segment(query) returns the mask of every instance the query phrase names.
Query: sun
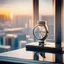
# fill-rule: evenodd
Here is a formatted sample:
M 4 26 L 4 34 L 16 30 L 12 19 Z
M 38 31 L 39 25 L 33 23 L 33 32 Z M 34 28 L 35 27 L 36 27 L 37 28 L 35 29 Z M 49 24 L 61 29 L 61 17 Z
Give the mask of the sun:
M 0 15 L 2 15 L 12 20 L 13 18 L 13 13 L 8 11 L 9 12 L 1 12 Z
M 10 12 L 10 18 L 13 19 L 13 12 Z
M 3 15 L 7 17 L 13 18 L 13 14 L 9 8 L 0 8 L 0 15 Z

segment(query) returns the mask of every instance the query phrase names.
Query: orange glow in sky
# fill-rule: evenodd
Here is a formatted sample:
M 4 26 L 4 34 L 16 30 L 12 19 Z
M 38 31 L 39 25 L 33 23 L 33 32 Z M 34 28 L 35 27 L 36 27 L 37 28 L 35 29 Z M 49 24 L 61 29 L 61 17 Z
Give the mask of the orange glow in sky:
M 7 8 L 3 8 L 5 7 L 1 8 L 0 9 L 0 15 L 4 15 L 10 17 L 10 10 Z
M 1 8 L 0 6 L 0 14 L 8 16 L 12 17 L 10 16 L 18 14 L 16 15 L 32 15 L 33 14 L 32 10 L 28 9 L 18 8 L 13 9 L 15 8 L 7 8 L 3 7 Z M 46 11 L 49 9 L 47 8 L 48 9 L 44 8 L 46 9 L 40 8 L 39 10 L 40 14 L 47 15 L 52 15 L 52 11 L 51 10 L 49 14 L 49 11 Z M 42 12 L 42 10 L 43 10 L 43 11 Z
M 8 16 L 17 15 L 15 14 L 20 15 L 29 15 L 30 14 L 31 15 L 32 14 L 32 10 L 27 11 L 29 10 L 25 8 L 26 9 L 20 8 L 12 8 L 14 7 L 10 8 L 0 7 L 0 14 Z
M 11 3 L 11 0 L 6 4 L 6 1 L 5 4 L 3 3 L 3 4 L 0 4 L 1 6 L 0 6 L 0 14 L 6 15 L 6 16 L 11 16 L 17 14 L 17 15 L 32 15 L 33 14 L 33 5 L 32 5 L 32 0 L 19 0 L 19 1 L 17 0 L 17 2 L 15 2 L 15 0 Z M 47 0 L 41 0 L 39 1 L 40 2 L 40 5 L 39 5 L 39 14 L 41 14 L 41 15 L 52 15 L 53 14 L 53 9 L 52 9 L 52 1 L 50 0 L 50 2 L 48 2 Z M 13 12 L 11 13 L 11 12 Z M 12 14 L 12 13 L 14 13 Z M 4 4 L 4 5 L 3 4 Z

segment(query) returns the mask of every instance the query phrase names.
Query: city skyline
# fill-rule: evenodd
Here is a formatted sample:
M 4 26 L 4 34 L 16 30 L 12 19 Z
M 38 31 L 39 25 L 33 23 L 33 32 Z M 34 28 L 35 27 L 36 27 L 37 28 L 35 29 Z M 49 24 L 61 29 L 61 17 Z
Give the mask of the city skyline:
M 26 33 L 32 33 L 30 31 L 32 31 L 33 28 L 33 20 L 31 15 L 28 15 L 28 16 L 27 15 L 24 15 L 24 16 L 23 15 L 15 15 L 12 20 L 10 19 L 9 20 L 6 20 L 5 19 L 3 20 L 3 18 L 0 18 L 0 20 L 1 22 L 0 23 L 3 23 L 1 24 L 2 25 L 2 27 L 4 30 L 5 28 L 20 28 L 21 27 L 21 28 L 24 28 L 25 30 L 24 32 L 26 32 Z M 45 17 L 43 14 L 40 19 L 43 20 L 47 21 L 47 24 L 49 29 L 49 36 L 48 36 L 48 39 L 54 39 L 54 16 L 53 15 L 51 16 L 51 15 L 46 15 Z M 32 35 L 32 34 L 29 34 Z M 29 32 L 28 31 L 29 30 Z M 1 20 L 2 20 L 2 21 Z

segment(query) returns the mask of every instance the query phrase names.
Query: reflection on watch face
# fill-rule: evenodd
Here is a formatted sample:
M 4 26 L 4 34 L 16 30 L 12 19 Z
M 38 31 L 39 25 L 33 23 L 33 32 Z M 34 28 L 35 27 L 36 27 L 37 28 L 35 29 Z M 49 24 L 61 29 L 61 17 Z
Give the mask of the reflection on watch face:
M 34 36 L 38 39 L 42 39 L 46 34 L 46 30 L 44 26 L 43 25 L 39 26 L 39 24 L 36 28 L 35 26 L 34 32 Z

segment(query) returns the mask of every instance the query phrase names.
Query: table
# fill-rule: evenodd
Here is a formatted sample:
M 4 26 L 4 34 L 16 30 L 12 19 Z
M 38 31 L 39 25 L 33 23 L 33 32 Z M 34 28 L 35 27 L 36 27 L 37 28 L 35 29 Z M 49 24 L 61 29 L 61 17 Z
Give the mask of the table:
M 48 52 L 46 53 L 52 53 L 58 56 L 60 58 L 56 59 L 55 57 L 56 60 L 54 61 L 58 60 L 59 63 L 63 63 L 64 61 L 63 60 L 64 48 L 64 43 L 61 44 L 63 45 L 59 48 L 56 48 L 55 45 L 55 43 L 46 42 L 42 45 L 44 45 L 44 47 L 39 46 L 39 43 L 37 42 L 33 43 L 35 42 L 28 44 L 26 46 L 26 50 L 29 51 L 37 52 L 36 55 L 37 56 L 33 55 L 35 56 L 33 57 L 38 57 L 38 54 L 37 53 L 41 53 L 46 52 L 44 53 Z M 58 43 L 57 46 L 59 47 Z M 38 58 L 35 59 L 38 60 Z
M 59 64 L 61 63 L 57 63 L 45 62 L 33 60 L 33 52 L 26 51 L 26 49 L 24 48 L 16 50 L 15 51 L 11 51 L 3 53 L 0 54 L 0 63 L 2 61 L 6 62 L 17 63 L 19 64 L 20 63 L 33 64 L 44 64 L 42 63 L 47 64 L 49 64 L 47 63 L 52 64 Z
M 33 52 L 29 51 L 26 51 L 26 48 L 24 48 L 16 50 L 3 53 L 0 54 L 0 61 L 12 62 L 16 63 L 20 63 L 33 64 L 44 64 L 42 63 L 47 64 L 62 64 L 60 63 L 56 63 L 46 62 L 42 61 L 44 62 L 40 61 L 33 60 Z M 55 45 L 52 45 L 53 44 L 55 43 L 51 43 L 51 45 L 53 46 Z M 64 54 L 63 57 L 64 59 Z M 49 44 L 48 46 L 50 46 Z M 31 44 L 32 44 L 32 43 L 31 42 Z M 34 42 L 34 44 L 35 44 L 35 43 Z M 37 45 L 37 44 L 36 43 L 36 45 Z M 46 46 L 47 46 L 47 45 L 46 44 Z M 50 57 L 50 56 L 49 55 L 49 57 Z M 64 61 L 63 60 L 63 62 L 64 62 Z
M 31 47 L 35 47 L 35 48 L 39 46 L 39 43 L 38 42 L 33 42 L 26 45 L 26 49 L 28 49 L 29 48 L 30 51 L 32 50 L 30 49 Z M 55 43 L 52 42 L 50 43 L 50 42 L 46 42 L 44 43 L 44 48 L 52 48 L 52 49 L 57 47 L 55 47 Z M 61 44 L 61 49 L 60 50 L 62 49 L 63 52 L 64 53 L 64 42 L 62 42 L 62 44 Z M 52 53 L 55 53 L 52 51 Z M 34 50 L 37 51 L 34 49 Z M 41 51 L 39 50 L 39 51 Z M 30 48 L 29 47 L 30 47 Z M 42 50 L 43 51 L 43 50 Z

